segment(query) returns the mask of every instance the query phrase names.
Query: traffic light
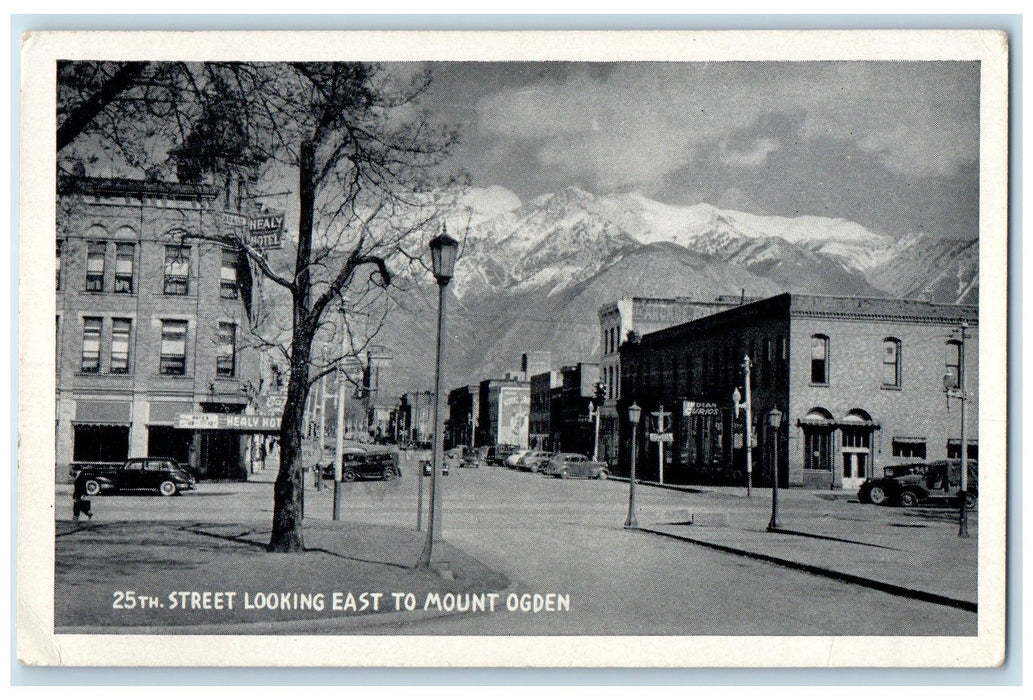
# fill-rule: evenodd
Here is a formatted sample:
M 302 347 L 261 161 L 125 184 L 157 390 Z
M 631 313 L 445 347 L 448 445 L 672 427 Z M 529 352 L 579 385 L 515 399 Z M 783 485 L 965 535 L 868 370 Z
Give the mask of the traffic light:
M 595 385 L 595 401 L 599 406 L 604 402 L 606 393 L 606 384 L 602 382 L 597 382 Z

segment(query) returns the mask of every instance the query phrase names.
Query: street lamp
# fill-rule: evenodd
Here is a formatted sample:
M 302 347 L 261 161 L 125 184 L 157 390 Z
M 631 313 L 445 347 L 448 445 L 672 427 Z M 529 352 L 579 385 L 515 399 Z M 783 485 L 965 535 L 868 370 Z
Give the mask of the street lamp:
M 418 562 L 419 567 L 430 568 L 432 561 L 433 542 L 441 539 L 441 491 L 438 487 L 438 475 L 442 461 L 442 438 L 439 421 L 440 417 L 442 341 L 444 329 L 445 290 L 453 276 L 459 243 L 448 235 L 443 223 L 441 233 L 430 241 L 433 274 L 439 286 L 439 302 L 436 353 L 433 422 L 433 445 L 432 468 L 430 486 L 430 503 L 428 529 L 424 547 Z
M 745 401 L 741 402 L 742 397 L 737 387 L 734 389 L 732 397 L 735 412 L 743 411 L 745 420 L 744 433 L 744 441 L 747 478 L 747 497 L 751 498 L 752 474 L 752 451 L 751 447 L 752 435 L 752 412 L 751 389 L 751 362 L 749 355 L 745 355 L 742 366 L 744 374 Z
M 769 531 L 775 531 L 779 529 L 778 514 L 778 434 L 782 420 L 782 414 L 777 408 L 773 408 L 768 415 L 768 424 L 771 430 L 770 433 L 772 437 L 772 475 L 773 479 L 772 490 L 772 514 L 767 529 Z
M 631 425 L 632 433 L 632 444 L 629 489 L 629 512 L 625 524 L 625 529 L 636 529 L 638 525 L 635 515 L 635 492 L 636 470 L 637 436 L 637 427 L 641 418 L 641 408 L 634 402 L 628 409 L 628 419 Z

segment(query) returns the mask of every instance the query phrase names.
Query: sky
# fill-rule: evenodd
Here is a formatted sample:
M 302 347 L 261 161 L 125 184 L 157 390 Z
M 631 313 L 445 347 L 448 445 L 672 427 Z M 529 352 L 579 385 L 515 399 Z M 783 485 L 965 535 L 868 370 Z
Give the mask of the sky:
M 636 192 L 668 204 L 701 203 L 763 215 L 814 215 L 852 220 L 876 232 L 894 235 L 926 232 L 936 236 L 974 238 L 978 232 L 979 65 L 972 62 L 806 62 L 590 63 L 530 62 L 522 63 L 431 63 L 434 83 L 425 103 L 439 119 L 457 126 L 463 139 L 452 160 L 469 173 L 473 186 L 503 186 L 525 200 L 573 185 L 593 193 Z

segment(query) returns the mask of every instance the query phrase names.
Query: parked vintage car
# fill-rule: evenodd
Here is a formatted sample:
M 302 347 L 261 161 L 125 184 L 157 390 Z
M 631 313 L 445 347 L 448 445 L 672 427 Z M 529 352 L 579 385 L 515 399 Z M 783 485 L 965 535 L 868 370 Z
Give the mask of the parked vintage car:
M 171 496 L 186 490 L 195 489 L 195 479 L 186 468 L 173 459 L 160 457 L 148 457 L 146 458 L 131 458 L 121 464 L 107 465 L 93 464 L 73 465 L 71 471 L 73 478 L 82 472 L 86 477 L 85 488 L 87 495 L 93 496 L 110 493 L 140 490 L 155 490 L 162 495 Z
M 529 452 L 519 459 L 516 466 L 519 470 L 537 473 L 543 470 L 553 455 L 551 452 L 535 450 Z
M 359 479 L 377 479 L 390 480 L 401 477 L 401 471 L 398 464 L 397 453 L 383 450 L 368 450 L 364 448 L 350 447 L 342 450 L 342 481 L 349 482 Z M 322 474 L 323 480 L 334 480 L 334 464 L 332 460 L 330 463 L 323 466 Z
M 480 452 L 477 448 L 466 446 L 462 448 L 460 457 L 458 461 L 458 466 L 465 468 L 479 468 L 480 464 Z
M 504 466 L 506 460 L 512 453 L 518 449 L 517 446 L 512 445 L 500 444 L 501 445 L 489 446 L 486 458 L 488 464 L 499 466 Z
M 518 461 L 527 454 L 529 454 L 532 450 L 524 448 L 516 450 L 509 455 L 505 460 L 505 465 L 512 469 L 517 469 Z
M 886 466 L 882 478 L 864 480 L 858 492 L 859 502 L 880 505 L 898 504 L 907 508 L 925 502 L 954 501 L 960 489 L 960 458 L 927 462 L 918 462 Z M 976 460 L 968 460 L 968 479 L 965 506 L 970 509 L 975 508 L 978 498 L 978 466 Z
M 564 479 L 569 478 L 591 478 L 605 480 L 609 477 L 608 467 L 605 463 L 592 461 L 583 455 L 574 453 L 558 453 L 550 459 L 546 468 L 546 473 L 555 477 Z

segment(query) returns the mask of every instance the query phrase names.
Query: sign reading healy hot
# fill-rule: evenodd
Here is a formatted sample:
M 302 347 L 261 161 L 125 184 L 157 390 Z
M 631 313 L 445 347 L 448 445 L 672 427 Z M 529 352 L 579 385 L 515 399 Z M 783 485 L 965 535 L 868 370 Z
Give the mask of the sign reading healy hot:
M 252 217 L 248 219 L 248 228 L 251 245 L 259 250 L 278 249 L 282 247 L 282 238 L 284 219 L 284 213 L 271 213 Z
M 179 414 L 178 426 L 180 429 L 209 430 L 236 430 L 248 432 L 276 432 L 280 429 L 281 417 L 273 415 L 221 414 L 211 413 L 202 413 L 200 414 Z

